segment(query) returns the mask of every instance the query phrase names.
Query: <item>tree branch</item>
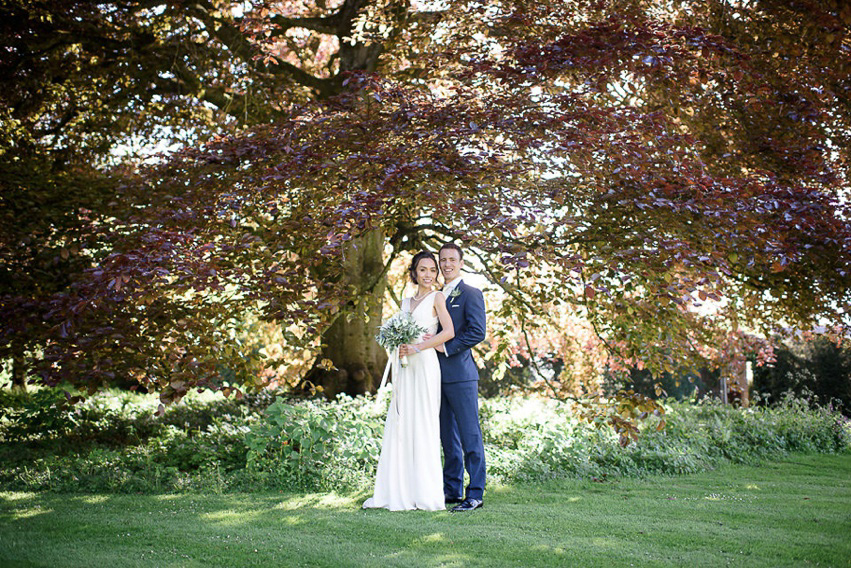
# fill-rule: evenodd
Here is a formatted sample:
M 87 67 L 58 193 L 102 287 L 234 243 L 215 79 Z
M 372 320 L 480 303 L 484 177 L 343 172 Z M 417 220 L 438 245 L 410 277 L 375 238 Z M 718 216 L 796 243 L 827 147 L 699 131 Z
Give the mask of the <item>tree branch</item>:
M 319 96 L 323 98 L 330 96 L 336 91 L 340 82 L 338 76 L 325 79 L 317 77 L 292 64 L 276 58 L 276 65 L 268 65 L 256 57 L 257 53 L 254 47 L 247 40 L 240 29 L 231 22 L 211 15 L 214 8 L 209 2 L 199 2 L 195 7 L 195 15 L 204 23 L 208 33 L 220 41 L 235 55 L 257 72 L 278 76 L 287 76 L 299 84 L 314 89 Z
M 37 130 L 32 134 L 36 138 L 40 138 L 46 136 L 58 134 L 69 122 L 79 114 L 79 109 L 75 103 L 72 103 L 63 115 L 53 126 L 42 130 Z
M 271 32 L 271 37 L 278 37 L 284 35 L 289 29 L 296 28 L 302 28 L 321 33 L 331 35 L 337 35 L 342 14 L 339 10 L 337 13 L 330 16 L 319 17 L 289 18 L 279 15 L 273 16 L 271 20 L 279 29 Z
M 578 397 L 573 396 L 562 393 L 544 376 L 537 364 L 529 339 L 525 324 L 525 319 L 521 319 L 521 330 L 529 355 L 529 360 L 535 372 L 551 391 L 553 398 L 562 401 L 568 400 L 579 401 Z

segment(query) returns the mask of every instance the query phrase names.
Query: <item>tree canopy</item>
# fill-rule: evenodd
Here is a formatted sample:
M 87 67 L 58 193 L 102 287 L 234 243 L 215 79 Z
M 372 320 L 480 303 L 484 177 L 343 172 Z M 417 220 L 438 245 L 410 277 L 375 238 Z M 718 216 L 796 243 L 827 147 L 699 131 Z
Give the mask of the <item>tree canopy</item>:
M 15 322 L 23 312 L 45 321 L 39 371 L 47 383 L 65 379 L 94 390 L 113 374 L 130 374 L 171 401 L 195 386 L 219 387 L 229 328 L 248 310 L 283 324 L 287 346 L 319 350 L 318 368 L 344 367 L 335 356 L 334 325 L 360 323 L 360 345 L 377 325 L 388 266 L 400 253 L 452 239 L 466 247 L 470 259 L 505 295 L 492 310 L 496 320 L 518 321 L 534 335 L 561 308 L 586 318 L 608 350 L 611 370 L 638 365 L 661 371 L 710 363 L 717 366 L 749 349 L 761 350 L 752 333 L 769 338 L 789 328 L 837 330 L 847 323 L 851 253 L 847 205 L 851 9 L 840 2 L 654 2 L 612 1 L 583 2 L 321 3 L 309 7 L 298 3 L 233 3 L 113 3 L 114 11 L 92 8 L 96 17 L 125 17 L 145 7 L 158 23 L 167 15 L 201 36 L 195 74 L 230 93 L 232 103 L 211 107 L 234 116 L 238 130 L 207 138 L 152 166 L 108 172 L 121 180 L 110 186 L 121 209 L 98 218 L 98 241 L 70 285 L 33 298 L 8 292 L 3 299 L 4 318 Z M 348 371 L 368 391 L 377 366 L 375 356 L 355 349 L 348 357 L 373 359 Z M 191 85 L 176 65 L 161 80 L 139 81 L 141 70 L 126 71 L 130 83 L 165 88 L 165 84 Z M 170 99 L 177 109 L 210 108 L 206 89 Z M 504 357 L 517 332 L 492 330 L 494 357 Z M 132 47 L 115 61 L 124 63 L 148 50 Z M 10 344 L 25 332 L 7 325 L 4 336 Z M 236 117 L 258 99 L 265 110 Z M 273 98 L 287 84 L 286 104 Z M 244 71 L 246 89 L 233 88 Z M 139 109 L 160 101 L 152 95 Z

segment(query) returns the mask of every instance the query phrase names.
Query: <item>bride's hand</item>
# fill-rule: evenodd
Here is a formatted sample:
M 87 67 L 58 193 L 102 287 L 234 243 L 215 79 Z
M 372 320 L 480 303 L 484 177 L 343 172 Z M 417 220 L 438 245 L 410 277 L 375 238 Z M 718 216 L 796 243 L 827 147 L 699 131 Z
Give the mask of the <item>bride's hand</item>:
M 400 356 L 408 356 L 416 354 L 421 352 L 421 349 L 417 345 L 411 344 L 403 344 L 400 348 Z
M 399 356 L 407 356 L 415 354 L 421 351 L 416 345 L 410 344 L 404 344 L 399 347 Z

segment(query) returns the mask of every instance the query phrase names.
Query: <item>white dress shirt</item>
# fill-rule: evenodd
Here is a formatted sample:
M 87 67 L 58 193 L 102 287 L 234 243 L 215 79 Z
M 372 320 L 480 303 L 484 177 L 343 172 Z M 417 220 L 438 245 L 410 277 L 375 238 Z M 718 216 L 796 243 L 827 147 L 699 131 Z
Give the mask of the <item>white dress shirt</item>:
M 446 284 L 442 290 L 447 299 L 451 293 L 457 286 L 461 281 L 463 277 L 459 276 L 454 279 Z

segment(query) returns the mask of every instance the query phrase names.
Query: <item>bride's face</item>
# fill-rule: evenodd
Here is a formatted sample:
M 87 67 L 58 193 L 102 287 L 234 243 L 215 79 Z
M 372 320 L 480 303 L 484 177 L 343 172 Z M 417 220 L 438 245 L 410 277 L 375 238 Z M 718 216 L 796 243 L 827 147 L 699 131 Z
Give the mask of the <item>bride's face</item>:
M 432 287 L 436 281 L 438 274 L 437 266 L 433 260 L 428 258 L 422 258 L 416 266 L 416 276 L 418 285 L 424 287 Z

